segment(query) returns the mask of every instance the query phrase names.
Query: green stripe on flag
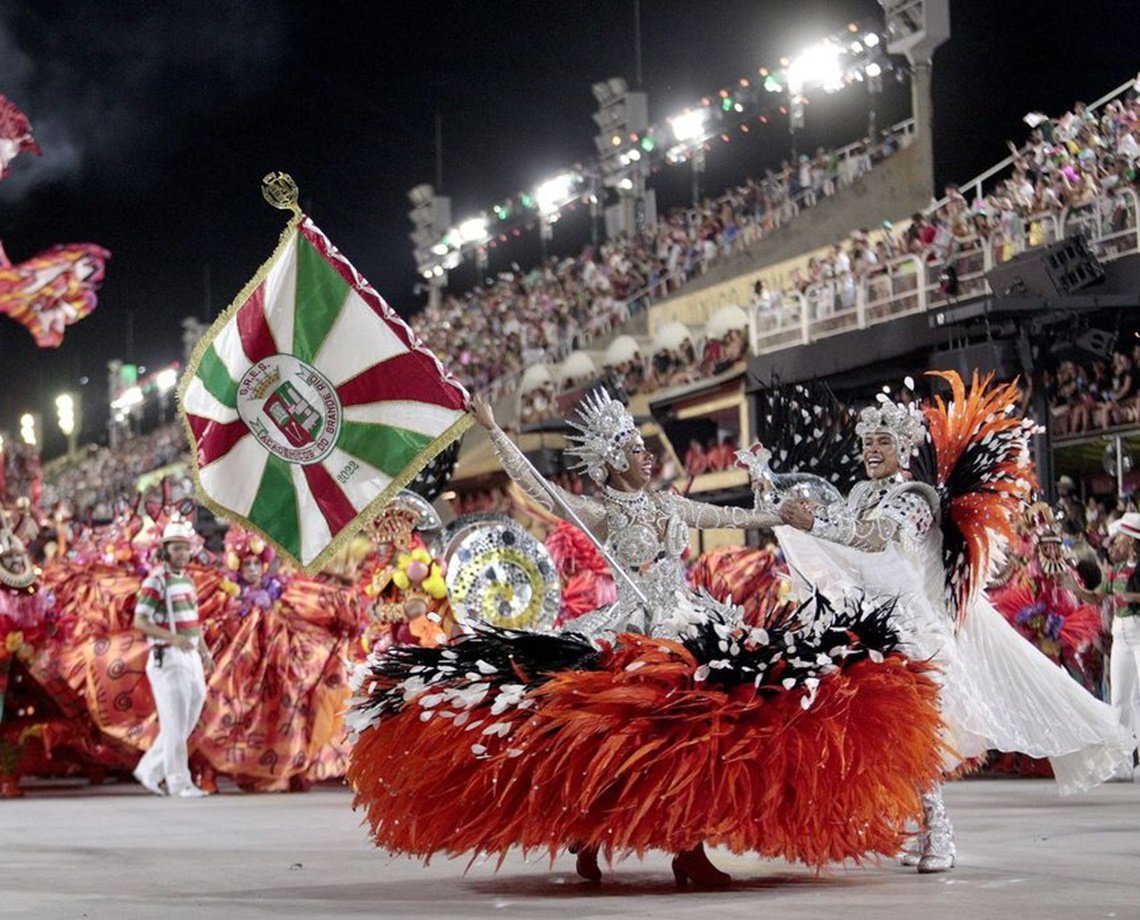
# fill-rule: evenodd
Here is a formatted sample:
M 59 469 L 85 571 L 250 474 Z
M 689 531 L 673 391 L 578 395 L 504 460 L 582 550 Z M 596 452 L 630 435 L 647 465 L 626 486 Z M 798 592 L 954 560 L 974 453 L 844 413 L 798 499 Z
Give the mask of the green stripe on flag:
M 203 353 L 198 366 L 197 375 L 208 392 L 226 406 L 236 409 L 238 384 L 231 378 L 227 369 L 212 343 Z
M 331 327 L 340 313 L 350 289 L 348 284 L 328 263 L 307 239 L 298 235 L 294 328 L 292 353 L 302 361 L 311 362 L 319 351 Z
M 248 520 L 273 538 L 296 559 L 301 559 L 300 525 L 298 515 L 298 505 L 289 463 L 271 453 L 268 457 L 258 490 L 248 514 Z
M 341 431 L 336 447 L 362 460 L 391 477 L 398 476 L 433 441 L 432 437 L 405 429 L 386 425 L 342 421 Z

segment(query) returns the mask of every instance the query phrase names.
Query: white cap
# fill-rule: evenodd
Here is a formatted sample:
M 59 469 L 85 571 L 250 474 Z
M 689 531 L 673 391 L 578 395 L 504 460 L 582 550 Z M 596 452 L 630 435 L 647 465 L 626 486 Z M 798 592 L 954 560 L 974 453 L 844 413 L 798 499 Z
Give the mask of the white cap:
M 1127 512 L 1120 518 L 1110 523 L 1108 530 L 1110 536 L 1114 536 L 1118 533 L 1122 533 L 1134 539 L 1140 540 L 1140 513 L 1134 512 Z
M 177 541 L 193 542 L 196 534 L 192 526 L 189 522 L 182 520 L 171 520 L 163 529 L 161 540 L 162 543 Z

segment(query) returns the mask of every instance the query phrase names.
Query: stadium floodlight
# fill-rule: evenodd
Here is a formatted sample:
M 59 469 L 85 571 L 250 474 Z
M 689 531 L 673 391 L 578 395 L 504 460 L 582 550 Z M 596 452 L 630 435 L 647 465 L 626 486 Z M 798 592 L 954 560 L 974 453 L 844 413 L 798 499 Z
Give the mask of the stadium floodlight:
M 670 122 L 675 139 L 680 143 L 702 140 L 705 133 L 705 127 L 708 116 L 708 111 L 705 107 L 688 111 L 672 118 Z
M 802 95 L 804 89 L 809 86 L 818 86 L 830 92 L 843 87 L 843 75 L 839 60 L 840 50 L 837 45 L 829 41 L 821 41 L 806 48 L 791 62 L 787 69 L 787 79 L 790 92 L 795 96 Z
M 126 411 L 140 404 L 144 401 L 144 397 L 141 387 L 135 385 L 125 389 L 118 398 L 112 401 L 111 406 L 113 410 Z
M 39 444 L 39 424 L 35 413 L 25 412 L 20 416 L 20 436 L 22 441 L 27 445 L 34 448 Z
M 480 245 L 488 239 L 487 220 L 484 216 L 466 218 L 456 229 L 461 245 L 473 244 Z
M 170 391 L 177 385 L 178 379 L 178 373 L 176 368 L 172 367 L 168 367 L 158 372 L 155 376 L 154 382 L 156 387 L 160 394 L 164 394 Z
M 56 397 L 55 404 L 57 412 L 57 419 L 60 430 L 65 436 L 69 436 L 75 431 L 75 402 L 71 394 L 63 393 Z
M 568 201 L 574 197 L 573 189 L 578 178 L 574 173 L 568 172 L 546 181 L 539 185 L 535 191 L 535 200 L 539 211 L 542 216 L 547 217 L 557 213 Z

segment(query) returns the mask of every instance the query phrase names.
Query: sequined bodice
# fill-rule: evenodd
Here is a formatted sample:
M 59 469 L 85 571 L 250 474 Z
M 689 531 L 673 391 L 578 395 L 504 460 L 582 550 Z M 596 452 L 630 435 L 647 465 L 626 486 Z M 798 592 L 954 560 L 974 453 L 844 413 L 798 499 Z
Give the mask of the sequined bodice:
M 624 492 L 605 486 L 597 496 L 575 495 L 541 479 L 518 449 L 500 429 L 492 429 L 490 436 L 495 450 L 508 474 L 545 508 L 567 514 L 574 523 L 590 531 L 603 543 L 608 554 L 628 577 L 615 573 L 618 603 L 574 619 L 574 628 L 592 635 L 630 628 L 652 634 L 668 629 L 661 625 L 683 604 L 692 602 L 696 596 L 688 587 L 681 558 L 689 542 L 689 528 L 722 528 L 771 527 L 780 522 L 773 513 L 742 508 L 713 506 L 670 493 L 642 491 Z
M 622 492 L 606 487 L 601 494 L 605 517 L 606 546 L 613 556 L 629 573 L 649 603 L 650 610 L 665 610 L 676 604 L 676 593 L 687 589 L 681 557 L 689 541 L 688 528 L 675 511 L 671 496 L 663 493 L 637 492 Z M 616 581 L 619 601 L 618 605 L 627 615 L 641 605 L 636 593 L 623 578 Z
M 679 558 L 688 542 L 688 529 L 682 521 L 666 507 L 668 497 L 661 493 L 639 492 L 622 492 L 608 488 L 603 489 L 602 499 L 605 505 L 607 544 L 619 561 L 635 570 L 668 557 Z

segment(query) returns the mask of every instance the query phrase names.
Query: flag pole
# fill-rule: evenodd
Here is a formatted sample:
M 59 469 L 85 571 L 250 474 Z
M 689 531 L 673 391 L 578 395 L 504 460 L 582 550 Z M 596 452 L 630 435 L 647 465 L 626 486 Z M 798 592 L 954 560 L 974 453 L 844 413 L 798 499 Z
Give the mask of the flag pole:
M 575 511 L 559 495 L 557 489 L 542 476 L 522 450 L 518 448 L 518 455 L 534 478 L 540 485 L 552 502 L 566 515 L 568 519 L 586 535 L 605 559 L 613 572 L 620 576 L 645 607 L 649 607 L 648 599 L 629 573 L 615 560 L 607 549 L 591 530 L 583 523 Z

